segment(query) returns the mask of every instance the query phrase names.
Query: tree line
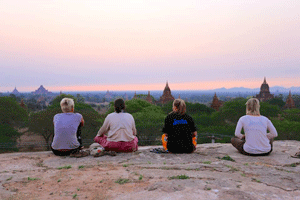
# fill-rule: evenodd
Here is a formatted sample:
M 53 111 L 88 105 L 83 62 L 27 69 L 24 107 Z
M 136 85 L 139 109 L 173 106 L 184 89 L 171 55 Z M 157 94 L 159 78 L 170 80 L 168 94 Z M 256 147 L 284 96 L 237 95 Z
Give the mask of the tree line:
M 28 127 L 30 131 L 42 136 L 49 147 L 54 133 L 53 118 L 55 114 L 61 113 L 60 104 L 61 99 L 67 97 L 74 99 L 75 105 L 75 112 L 81 113 L 85 120 L 85 125 L 82 130 L 82 135 L 83 141 L 88 141 L 91 143 L 97 132 L 102 125 L 106 116 L 110 113 L 114 112 L 113 101 L 110 104 L 108 111 L 104 114 L 100 115 L 93 107 L 85 103 L 81 96 L 75 96 L 63 94 L 54 98 L 45 109 L 37 112 L 29 112 L 27 108 L 22 108 L 14 98 L 10 97 L 0 97 L 0 147 L 2 151 L 9 150 L 17 150 L 17 139 L 21 135 L 17 130 L 23 127 Z M 246 113 L 246 108 L 245 104 L 248 98 L 236 98 L 225 102 L 218 112 L 203 104 L 186 102 L 187 112 L 194 119 L 198 133 L 198 143 L 204 143 L 211 142 L 210 138 L 213 134 L 216 138 L 216 142 L 224 143 L 229 142 L 231 137 L 234 136 L 235 127 L 238 119 Z M 139 145 L 160 145 L 165 116 L 172 111 L 172 102 L 162 105 L 154 105 L 142 99 L 132 99 L 125 102 L 127 112 L 133 115 L 138 133 Z M 285 140 L 300 140 L 300 108 L 283 110 L 285 103 L 281 98 L 276 98 L 266 102 L 261 102 L 260 114 L 270 118 L 279 133 L 276 139 Z

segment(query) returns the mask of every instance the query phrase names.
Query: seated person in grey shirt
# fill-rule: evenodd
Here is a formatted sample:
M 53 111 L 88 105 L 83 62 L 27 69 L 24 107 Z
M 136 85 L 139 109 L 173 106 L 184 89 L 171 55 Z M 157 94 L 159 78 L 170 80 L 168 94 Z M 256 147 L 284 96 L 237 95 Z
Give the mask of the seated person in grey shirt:
M 89 153 L 81 150 L 82 146 L 81 139 L 81 126 L 83 126 L 84 122 L 82 115 L 78 113 L 74 113 L 74 103 L 73 99 L 69 98 L 63 98 L 60 103 L 61 108 L 63 113 L 56 114 L 53 119 L 54 127 L 54 136 L 53 141 L 51 145 L 51 148 L 54 154 L 60 156 L 67 156 L 69 155 L 73 157 L 81 157 L 89 155 Z

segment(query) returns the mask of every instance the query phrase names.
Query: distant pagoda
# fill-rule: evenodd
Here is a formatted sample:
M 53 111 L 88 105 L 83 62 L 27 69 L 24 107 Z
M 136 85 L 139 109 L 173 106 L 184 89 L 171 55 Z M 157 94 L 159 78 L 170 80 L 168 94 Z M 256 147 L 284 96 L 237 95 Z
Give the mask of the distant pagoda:
M 266 77 L 264 77 L 264 81 L 261 86 L 260 89 L 260 93 L 256 95 L 256 97 L 258 100 L 263 102 L 274 98 L 274 95 L 270 93 L 269 88 L 269 86 L 266 81 Z
M 147 94 L 146 101 L 147 101 L 152 104 L 153 103 L 152 98 L 150 95 L 150 91 L 148 91 L 148 96 Z
M 287 98 L 286 103 L 284 107 L 286 109 L 296 108 L 294 101 L 291 94 L 291 91 L 289 91 L 289 94 Z
M 18 95 L 20 94 L 18 90 L 15 88 L 17 87 L 15 87 L 11 94 Z
M 109 91 L 108 89 L 105 95 L 105 99 L 109 99 L 108 100 L 112 99 L 112 95 Z
M 38 89 L 33 92 L 32 93 L 32 94 L 39 95 L 49 95 L 53 93 L 51 92 L 49 92 L 49 91 L 45 89 L 43 85 L 41 85 Z
M 215 92 L 215 94 L 212 101 L 211 108 L 216 109 L 214 110 L 219 111 L 219 108 L 222 107 L 223 103 L 223 101 L 219 100 L 216 94 Z
M 168 102 L 173 101 L 176 99 L 172 96 L 171 91 L 168 85 L 168 82 L 166 82 L 166 85 L 164 89 L 163 94 L 160 98 L 160 100 L 158 102 L 162 104 L 164 104 Z

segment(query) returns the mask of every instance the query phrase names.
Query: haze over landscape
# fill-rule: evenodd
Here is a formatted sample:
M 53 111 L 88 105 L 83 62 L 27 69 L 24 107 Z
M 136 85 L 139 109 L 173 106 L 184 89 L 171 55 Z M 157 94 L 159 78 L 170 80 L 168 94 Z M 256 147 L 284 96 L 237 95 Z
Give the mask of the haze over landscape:
M 278 0 L 254 1 L 163 1 L 90 1 L 69 0 L 57 1 L 40 1 L 2 0 L 0 4 L 0 62 L 1 66 L 0 85 L 0 92 L 12 91 L 16 86 L 20 92 L 30 92 L 35 90 L 42 84 L 50 91 L 77 91 L 136 90 L 162 90 L 168 80 L 173 90 L 205 90 L 225 87 L 230 88 L 235 87 L 258 88 L 266 75 L 269 86 L 300 87 L 300 59 L 300 32 L 299 19 L 300 1 L 289 0 L 283 1 Z

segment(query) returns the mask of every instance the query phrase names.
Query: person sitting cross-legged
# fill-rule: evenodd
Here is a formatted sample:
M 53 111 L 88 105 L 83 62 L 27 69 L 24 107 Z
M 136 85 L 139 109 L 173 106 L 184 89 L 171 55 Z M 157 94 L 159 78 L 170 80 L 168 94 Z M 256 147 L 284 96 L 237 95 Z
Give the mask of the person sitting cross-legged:
M 274 138 L 278 135 L 276 130 L 274 126 L 270 120 L 266 117 L 260 115 L 259 107 L 260 108 L 259 100 L 255 98 L 250 98 L 246 103 L 246 115 L 241 117 L 238 122 L 236 128 L 235 133 L 235 137 L 231 139 L 231 143 L 239 152 L 245 155 L 256 156 L 263 156 L 268 155 L 272 152 L 273 148 L 273 142 Z M 241 129 L 244 129 L 245 135 L 241 134 Z M 269 130 L 269 133 L 266 131 Z
M 54 154 L 60 156 L 61 156 L 82 157 L 89 155 L 89 152 L 82 150 L 81 128 L 84 124 L 84 120 L 81 114 L 77 113 L 74 113 L 74 103 L 73 99 L 69 98 L 63 98 L 60 103 L 61 108 L 63 112 L 55 115 L 53 120 L 54 126 L 54 134 L 53 141 L 51 145 L 51 149 Z
M 136 136 L 137 133 L 133 116 L 130 114 L 125 112 L 125 103 L 123 99 L 117 99 L 114 103 L 115 112 L 110 114 L 106 117 L 104 122 L 102 126 L 93 140 L 98 143 L 105 148 L 105 151 L 124 152 L 132 152 L 138 150 L 138 139 Z
M 165 119 L 165 123 L 163 129 L 162 141 L 164 149 L 172 153 L 191 153 L 196 150 L 197 140 L 197 133 L 193 118 L 186 114 L 186 106 L 185 102 L 181 99 L 176 99 L 173 103 L 173 111 Z

